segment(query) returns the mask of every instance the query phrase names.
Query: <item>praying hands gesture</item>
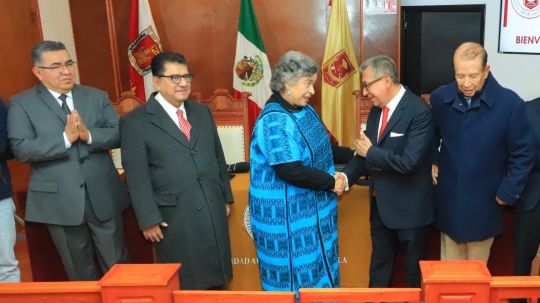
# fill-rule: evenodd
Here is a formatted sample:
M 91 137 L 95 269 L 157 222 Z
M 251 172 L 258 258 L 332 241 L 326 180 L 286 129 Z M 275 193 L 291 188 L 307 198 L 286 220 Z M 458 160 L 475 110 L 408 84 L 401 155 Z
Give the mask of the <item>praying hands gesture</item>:
M 87 143 L 88 143 L 90 136 L 89 132 L 77 111 L 75 110 L 67 115 L 67 120 L 66 125 L 64 131 L 68 139 L 71 144 L 75 142 L 79 139 Z

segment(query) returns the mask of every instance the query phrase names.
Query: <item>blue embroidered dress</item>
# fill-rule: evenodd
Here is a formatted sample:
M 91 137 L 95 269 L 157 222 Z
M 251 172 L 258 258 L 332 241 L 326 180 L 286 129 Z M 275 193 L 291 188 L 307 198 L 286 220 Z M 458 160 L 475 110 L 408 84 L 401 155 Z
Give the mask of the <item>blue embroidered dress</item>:
M 263 290 L 282 291 L 296 291 L 300 288 L 318 288 L 339 287 L 338 243 L 337 230 L 337 200 L 334 192 L 298 187 L 283 181 L 271 166 L 298 161 L 304 166 L 318 169 L 329 174 L 334 174 L 332 151 L 328 135 L 315 110 L 309 105 L 297 111 L 289 111 L 277 102 L 268 102 L 261 113 L 255 125 L 250 150 L 250 201 L 251 225 L 258 255 L 261 281 Z

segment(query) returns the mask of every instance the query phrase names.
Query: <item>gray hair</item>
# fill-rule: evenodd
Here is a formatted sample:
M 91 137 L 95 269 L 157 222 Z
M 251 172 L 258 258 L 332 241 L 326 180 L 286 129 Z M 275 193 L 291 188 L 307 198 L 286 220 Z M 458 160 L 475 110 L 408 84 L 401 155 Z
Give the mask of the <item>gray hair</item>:
M 365 71 L 368 67 L 372 67 L 374 73 L 374 77 L 377 78 L 387 75 L 391 78 L 394 84 L 400 83 L 398 81 L 397 68 L 395 63 L 389 56 L 383 55 L 379 55 L 377 56 L 371 57 L 364 61 L 360 66 L 360 72 Z
M 32 50 L 31 51 L 31 58 L 34 65 L 38 65 L 41 64 L 41 57 L 43 53 L 53 51 L 66 50 L 66 49 L 65 45 L 61 42 L 57 41 L 43 40 L 45 41 L 40 42 L 33 46 Z
M 476 42 L 472 42 L 468 41 L 469 42 L 464 42 L 457 47 L 454 54 L 454 59 L 458 58 L 462 60 L 469 61 L 474 60 L 479 57 L 482 63 L 482 67 L 486 67 L 487 63 L 488 55 L 484 47 L 480 44 Z
M 300 78 L 312 76 L 318 72 L 318 66 L 309 56 L 297 51 L 289 51 L 282 56 L 274 68 L 270 83 L 270 87 L 273 92 L 281 93 L 285 92 L 286 84 L 295 84 Z

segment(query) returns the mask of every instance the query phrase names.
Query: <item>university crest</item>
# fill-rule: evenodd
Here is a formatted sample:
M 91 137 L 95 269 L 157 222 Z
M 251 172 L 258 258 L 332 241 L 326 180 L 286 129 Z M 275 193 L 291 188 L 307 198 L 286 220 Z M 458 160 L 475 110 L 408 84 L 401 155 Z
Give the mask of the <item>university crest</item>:
M 136 40 L 131 43 L 128 48 L 128 57 L 133 68 L 137 71 L 139 75 L 144 76 L 150 72 L 150 67 L 152 58 L 157 54 L 161 53 L 161 49 L 160 42 L 158 37 L 151 26 L 140 33 Z
M 242 86 L 253 87 L 257 85 L 263 78 L 264 74 L 263 63 L 261 58 L 258 54 L 253 57 L 244 56 L 241 60 L 235 63 L 235 73 L 238 78 L 242 80 L 241 84 Z
M 323 78 L 324 82 L 336 88 L 343 84 L 355 71 L 356 73 L 356 68 L 351 62 L 347 54 L 344 50 L 340 50 L 337 54 L 324 63 L 322 69 Z
M 540 16 L 540 9 L 539 0 L 510 0 L 510 1 L 515 12 L 519 15 L 524 18 L 531 19 L 536 18 Z

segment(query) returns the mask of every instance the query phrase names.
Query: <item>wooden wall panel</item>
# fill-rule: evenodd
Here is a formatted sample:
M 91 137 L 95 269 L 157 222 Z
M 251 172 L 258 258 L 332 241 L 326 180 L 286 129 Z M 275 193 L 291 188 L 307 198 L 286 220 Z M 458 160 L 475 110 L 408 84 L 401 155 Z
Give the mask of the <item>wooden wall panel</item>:
M 117 56 L 119 61 L 120 73 L 121 81 L 120 86 L 122 92 L 130 90 L 129 74 L 128 70 L 129 66 L 129 60 L 127 54 L 127 49 L 129 44 L 128 39 L 129 14 L 130 0 L 112 0 L 113 7 L 113 11 L 116 31 L 116 41 L 118 48 L 118 52 Z
M 210 96 L 215 88 L 232 88 L 232 70 L 234 59 L 240 0 L 204 0 L 192 1 L 170 0 L 151 0 L 150 4 L 158 32 L 164 49 L 184 54 L 195 77 L 191 90 L 201 92 L 205 98 Z M 281 55 L 289 49 L 295 49 L 306 53 L 320 64 L 323 57 L 326 37 L 327 21 L 330 9 L 326 0 L 297 0 L 293 1 L 279 0 L 272 1 L 252 0 L 261 33 L 271 64 L 275 64 Z M 78 58 L 81 83 L 91 85 L 111 92 L 115 91 L 107 31 L 105 0 L 71 0 L 70 3 Z M 130 0 L 112 0 L 116 30 L 116 39 L 121 77 L 120 82 L 121 91 L 129 90 L 129 80 L 127 52 L 127 40 Z M 358 60 L 360 56 L 360 0 L 346 0 L 349 14 L 353 38 L 357 51 Z M 312 103 L 316 108 L 320 110 L 320 76 Z
M 179 52 L 185 55 L 195 76 L 192 91 L 201 91 L 204 97 L 210 96 L 215 88 L 232 88 L 232 68 L 234 59 L 240 0 L 205 0 L 191 1 L 169 0 L 155 0 L 150 3 L 155 21 L 164 49 Z M 326 0 L 297 0 L 293 1 L 279 0 L 275 1 L 252 0 L 259 27 L 271 65 L 275 64 L 280 57 L 288 50 L 293 49 L 304 52 L 321 65 L 324 52 L 328 17 L 330 9 Z M 357 51 L 358 59 L 360 54 L 360 15 L 360 0 L 346 0 L 347 4 L 353 38 Z M 320 110 L 320 74 L 312 102 L 316 108 Z M 122 70 L 123 75 L 128 73 Z
M 41 40 L 41 28 L 37 3 L 37 0 L 21 0 L 17 1 L 5 0 L 0 0 L 0 36 L 2 37 L 0 41 L 0 58 L 3 58 L 2 65 L 3 72 L 0 75 L 0 95 L 5 101 L 10 96 L 14 94 L 30 87 L 37 81 L 31 70 L 32 64 L 30 57 L 30 50 L 33 45 Z
M 400 19 L 400 10 L 401 0 L 391 0 L 390 2 L 395 1 L 396 9 L 394 13 L 372 13 L 364 12 L 363 17 L 363 21 L 361 25 L 363 36 L 361 42 L 361 55 L 359 58 L 360 63 L 366 59 L 373 56 L 382 54 L 390 56 L 396 63 L 398 70 L 398 75 L 399 77 L 400 61 L 400 36 L 401 38 L 400 29 L 401 24 Z M 362 3 L 363 10 L 369 0 L 360 0 Z
M 41 28 L 37 0 L 20 0 L 16 1 L 8 0 L 0 0 L 0 58 L 3 58 L 2 65 L 3 72 L 0 75 L 0 95 L 6 103 L 9 97 L 34 85 L 37 81 L 31 70 L 33 65 L 30 56 L 30 52 L 33 45 L 42 40 Z M 15 193 L 26 191 L 29 177 L 29 166 L 14 160 L 8 162 L 11 174 Z M 17 202 L 18 213 L 22 214 L 24 208 Z
M 112 62 L 112 54 L 110 46 L 110 41 L 108 33 L 108 25 L 106 3 L 104 0 L 70 0 L 70 6 L 75 43 L 77 54 L 79 77 L 81 84 L 92 86 L 107 91 L 111 99 L 116 99 L 121 95 L 115 81 Z M 129 11 L 129 5 L 126 9 Z

